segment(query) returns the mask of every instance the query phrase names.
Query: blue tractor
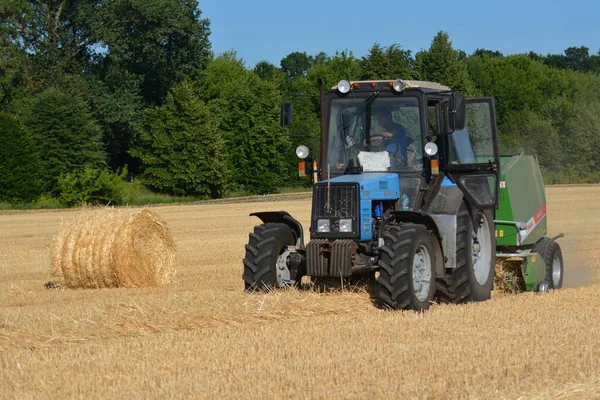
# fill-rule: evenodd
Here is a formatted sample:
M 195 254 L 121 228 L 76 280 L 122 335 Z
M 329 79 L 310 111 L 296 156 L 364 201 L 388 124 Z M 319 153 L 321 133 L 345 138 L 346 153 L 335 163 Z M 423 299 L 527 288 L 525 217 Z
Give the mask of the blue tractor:
M 303 226 L 286 211 L 252 213 L 262 221 L 250 234 L 245 256 L 243 277 L 246 291 L 257 291 L 298 284 L 305 275 L 317 281 L 363 277 L 374 279 L 376 300 L 382 307 L 397 310 L 426 310 L 433 301 L 455 303 L 490 299 L 494 277 L 496 254 L 494 211 L 498 205 L 499 179 L 499 159 L 493 98 L 468 99 L 445 86 L 430 82 L 403 80 L 341 81 L 329 91 L 320 87 L 321 127 L 319 166 L 315 171 L 309 239 L 305 237 Z M 282 126 L 291 122 L 291 106 L 282 106 Z M 297 153 L 302 159 L 308 156 L 308 148 L 299 145 Z

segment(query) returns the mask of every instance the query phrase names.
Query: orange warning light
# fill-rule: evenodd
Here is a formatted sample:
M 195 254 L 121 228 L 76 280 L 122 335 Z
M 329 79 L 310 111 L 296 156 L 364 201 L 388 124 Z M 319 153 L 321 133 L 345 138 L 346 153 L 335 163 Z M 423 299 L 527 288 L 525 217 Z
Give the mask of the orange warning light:
M 298 169 L 299 177 L 303 177 L 306 176 L 306 164 L 304 161 L 300 161 L 298 164 Z

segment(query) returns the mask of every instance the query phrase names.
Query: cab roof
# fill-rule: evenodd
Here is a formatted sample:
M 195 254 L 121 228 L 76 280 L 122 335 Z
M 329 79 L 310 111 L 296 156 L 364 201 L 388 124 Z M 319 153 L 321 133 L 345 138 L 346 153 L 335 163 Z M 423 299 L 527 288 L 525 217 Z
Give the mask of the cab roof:
M 435 82 L 415 80 L 401 80 L 404 82 L 406 89 L 418 89 L 438 91 L 452 91 L 449 87 Z M 388 84 L 395 81 L 394 79 L 390 80 L 367 80 L 349 81 L 352 87 L 355 83 L 363 87 L 365 86 L 362 84 L 368 84 L 375 83 L 378 88 L 382 84 Z M 337 85 L 332 87 L 332 91 L 333 90 L 337 89 Z

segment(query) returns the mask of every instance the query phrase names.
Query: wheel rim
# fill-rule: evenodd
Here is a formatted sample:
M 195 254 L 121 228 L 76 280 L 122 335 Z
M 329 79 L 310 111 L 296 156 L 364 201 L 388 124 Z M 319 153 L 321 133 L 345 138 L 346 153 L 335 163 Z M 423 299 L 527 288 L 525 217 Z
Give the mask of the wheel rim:
M 492 254 L 491 238 L 489 226 L 489 222 L 484 214 L 481 215 L 482 221 L 481 225 L 477 230 L 477 237 L 473 239 L 473 244 L 472 248 L 473 252 L 473 268 L 475 279 L 479 285 L 484 285 L 488 280 L 490 273 L 491 258 Z
M 553 287 L 557 287 L 560 283 L 561 275 L 562 275 L 560 258 L 559 258 L 558 254 L 555 254 L 553 259 L 552 266 L 552 279 Z
M 413 288 L 415 296 L 421 303 L 427 299 L 430 291 L 432 272 L 432 266 L 431 257 L 428 250 L 424 245 L 420 245 L 415 253 L 413 260 L 412 272 Z
M 291 278 L 290 272 L 287 266 L 287 260 L 292 251 L 291 252 L 290 246 L 285 246 L 282 250 L 276 261 L 276 275 L 277 287 L 283 287 L 287 284 L 293 283 Z

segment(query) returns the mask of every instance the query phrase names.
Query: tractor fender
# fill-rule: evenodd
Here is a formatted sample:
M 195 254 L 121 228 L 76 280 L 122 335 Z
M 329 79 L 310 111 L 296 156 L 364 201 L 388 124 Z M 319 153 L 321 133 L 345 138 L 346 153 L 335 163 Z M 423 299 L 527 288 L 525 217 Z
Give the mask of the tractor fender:
M 400 223 L 405 222 L 424 225 L 435 235 L 438 240 L 436 242 L 436 258 L 445 261 L 441 263 L 436 263 L 436 275 L 440 277 L 445 275 L 445 270 L 446 258 L 444 254 L 444 248 L 442 238 L 439 227 L 434 218 L 431 214 L 425 212 L 411 211 L 397 211 L 392 212 L 391 216 L 382 223 L 379 230 L 379 237 L 381 238 L 386 225 L 392 222 Z
M 296 246 L 300 248 L 304 248 L 304 239 L 303 228 L 301 224 L 288 213 L 284 211 L 270 211 L 266 212 L 257 212 L 249 214 L 251 216 L 255 216 L 259 218 L 263 223 L 281 223 L 285 224 L 290 227 L 295 234 L 297 241 Z

